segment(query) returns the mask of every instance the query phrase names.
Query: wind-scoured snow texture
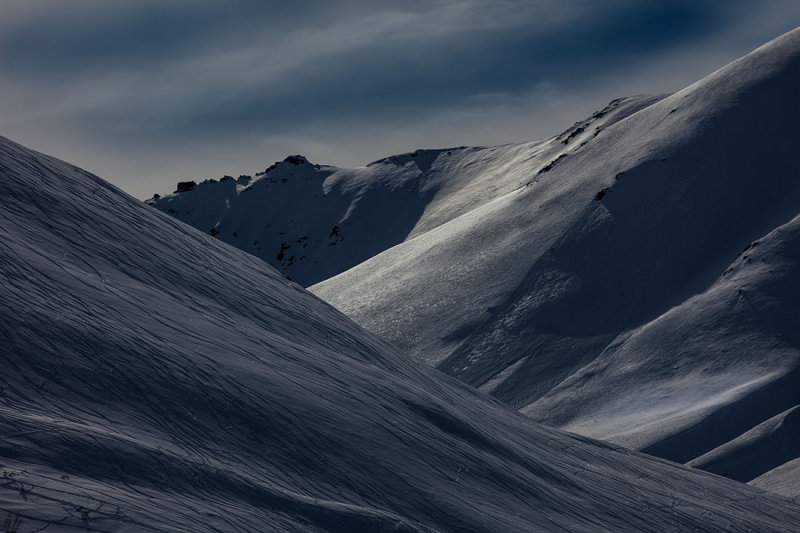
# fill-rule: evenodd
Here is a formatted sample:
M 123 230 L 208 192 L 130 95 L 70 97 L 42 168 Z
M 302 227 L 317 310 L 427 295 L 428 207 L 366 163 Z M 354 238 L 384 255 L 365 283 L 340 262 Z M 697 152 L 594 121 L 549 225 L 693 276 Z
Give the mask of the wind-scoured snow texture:
M 379 160 L 357 170 L 312 164 L 303 156 L 290 156 L 254 176 L 226 177 L 181 185 L 174 194 L 150 198 L 147 203 L 225 242 L 261 258 L 301 285 L 308 286 L 336 275 L 405 240 L 422 234 L 524 184 L 535 169 L 564 146 L 560 140 L 547 143 L 537 142 L 486 148 L 466 147 L 437 150 L 420 150 Z M 563 138 L 573 144 L 653 101 L 651 96 L 616 101 L 586 121 L 575 125 Z
M 426 233 L 397 246 L 311 289 L 361 324 L 423 360 L 546 423 L 597 436 L 682 461 L 696 458 L 799 403 L 797 315 L 799 299 L 791 224 L 772 247 L 784 250 L 764 259 L 782 264 L 774 274 L 751 270 L 745 287 L 724 273 L 746 245 L 793 219 L 800 210 L 800 134 L 800 33 L 796 29 L 682 91 L 661 100 L 563 149 L 529 178 L 529 185 L 497 198 Z M 751 298 L 770 291 L 763 307 Z M 780 290 L 768 288 L 780 278 Z
M 757 487 L 761 487 L 781 495 L 794 498 L 796 502 L 800 495 L 797 480 L 800 475 L 800 457 L 782 465 L 760 476 L 749 482 L 749 484 Z
M 800 510 L 789 500 L 730 480 L 541 426 L 516 412 L 428 368 L 417 365 L 263 263 L 146 206 L 82 170 L 0 139 L 0 358 L 0 504 L 8 530 L 191 531 L 417 531 L 780 530 L 800 528 Z

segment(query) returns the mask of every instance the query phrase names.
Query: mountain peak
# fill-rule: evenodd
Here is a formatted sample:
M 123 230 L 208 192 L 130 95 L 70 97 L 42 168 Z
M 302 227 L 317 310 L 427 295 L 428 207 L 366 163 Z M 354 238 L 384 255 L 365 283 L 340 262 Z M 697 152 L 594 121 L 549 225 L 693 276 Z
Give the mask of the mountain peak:
M 287 156 L 284 160 L 274 163 L 266 168 L 264 172 L 256 173 L 257 176 L 261 176 L 269 173 L 283 165 L 287 165 L 300 166 L 305 165 L 318 166 L 316 165 L 312 165 L 306 157 L 302 155 L 296 154 L 298 155 L 291 155 Z
M 298 154 L 299 155 L 290 155 L 286 157 L 283 161 L 294 165 L 311 164 L 306 157 Z

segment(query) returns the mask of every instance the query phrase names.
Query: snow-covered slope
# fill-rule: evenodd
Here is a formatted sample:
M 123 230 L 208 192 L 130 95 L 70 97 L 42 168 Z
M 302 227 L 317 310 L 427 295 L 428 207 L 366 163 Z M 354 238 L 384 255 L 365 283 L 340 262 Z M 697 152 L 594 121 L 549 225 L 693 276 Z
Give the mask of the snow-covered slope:
M 258 260 L 139 203 L 87 172 L 0 139 L 0 357 L 0 504 L 8 531 L 320 531 L 743 530 L 775 531 L 800 528 L 800 510 L 791 501 L 733 481 L 537 425 L 529 419 L 435 371 L 418 366 Z
M 246 175 L 179 184 L 178 191 L 170 195 L 154 196 L 147 203 L 228 243 L 263 259 L 301 285 L 307 286 L 336 275 L 405 240 L 422 234 L 526 183 L 537 170 L 568 144 L 578 145 L 602 129 L 654 101 L 653 96 L 619 99 L 550 142 L 537 142 L 486 148 L 464 147 L 439 150 L 420 150 L 379 160 L 356 170 L 311 164 L 304 156 L 290 156 L 254 176 Z
M 800 457 L 784 464 L 760 476 L 749 482 L 750 485 L 764 488 L 772 492 L 796 499 L 800 496 L 800 487 L 798 487 L 797 479 L 800 474 Z
M 800 217 L 795 219 L 761 239 L 754 241 L 707 291 L 692 298 L 645 325 L 618 338 L 593 361 L 577 371 L 523 411 L 546 423 L 610 440 L 674 460 L 699 467 L 746 482 L 800 455 L 794 409 L 800 402 L 799 372 L 800 342 L 797 326 L 800 304 Z
M 798 271 L 793 258 L 794 222 L 769 239 L 775 254 L 764 258 L 782 265 L 775 274 L 755 270 L 744 288 L 725 272 L 746 245 L 793 219 L 800 211 L 800 160 L 797 156 L 800 82 L 800 31 L 794 30 L 682 91 L 661 100 L 576 143 L 569 143 L 523 186 L 387 251 L 311 289 L 372 331 L 457 378 L 480 388 L 541 421 L 599 436 L 682 461 L 697 458 L 800 402 L 794 395 L 799 357 L 797 337 Z M 767 308 L 754 307 L 750 295 L 766 293 Z

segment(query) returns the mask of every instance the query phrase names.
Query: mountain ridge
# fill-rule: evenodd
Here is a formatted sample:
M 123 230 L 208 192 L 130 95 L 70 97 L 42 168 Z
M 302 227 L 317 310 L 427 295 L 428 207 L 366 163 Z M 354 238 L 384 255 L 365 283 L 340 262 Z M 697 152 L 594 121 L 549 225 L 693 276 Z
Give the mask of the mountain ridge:
M 253 175 L 181 182 L 173 194 L 154 197 L 145 201 L 150 205 L 260 258 L 302 285 L 308 286 L 333 276 L 397 244 L 423 234 L 489 201 L 520 187 L 566 145 L 583 143 L 602 129 L 660 97 L 639 96 L 615 100 L 588 119 L 577 123 L 553 140 L 491 147 L 462 147 L 415 151 L 379 159 L 360 168 L 348 169 L 312 164 L 303 156 L 290 156 Z

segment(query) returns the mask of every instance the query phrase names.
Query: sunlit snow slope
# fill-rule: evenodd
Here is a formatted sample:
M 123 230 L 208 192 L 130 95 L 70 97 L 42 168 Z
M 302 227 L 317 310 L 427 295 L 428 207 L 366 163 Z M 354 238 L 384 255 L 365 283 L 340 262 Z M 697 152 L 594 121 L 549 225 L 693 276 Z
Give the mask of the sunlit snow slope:
M 406 358 L 258 260 L 146 206 L 82 170 L 0 139 L 0 357 L 0 502 L 7 530 L 186 531 L 415 531 L 781 530 L 800 528 L 800 510 L 789 500 L 736 482 L 540 426 L 512 410 Z
M 374 332 L 451 375 L 476 386 L 540 421 L 682 461 L 698 460 L 694 464 L 747 481 L 797 456 L 797 432 L 783 431 L 764 438 L 785 450 L 750 465 L 740 462 L 749 456 L 727 449 L 717 451 L 727 462 L 700 458 L 800 403 L 800 340 L 797 336 L 800 275 L 796 252 L 798 237 L 794 218 L 800 211 L 800 159 L 797 155 L 800 97 L 800 31 L 791 32 L 693 85 L 622 119 L 577 143 L 571 141 L 528 176 L 527 184 L 380 254 L 342 274 L 312 287 L 313 291 Z M 764 237 L 763 246 L 743 248 Z

